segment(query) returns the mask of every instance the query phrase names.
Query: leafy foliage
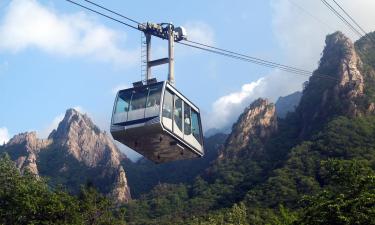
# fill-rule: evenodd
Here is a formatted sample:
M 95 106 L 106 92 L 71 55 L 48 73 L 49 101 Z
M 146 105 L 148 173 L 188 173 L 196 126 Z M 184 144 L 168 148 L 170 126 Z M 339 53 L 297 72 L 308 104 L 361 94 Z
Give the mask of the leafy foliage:
M 79 197 L 71 195 L 62 188 L 52 189 L 48 186 L 45 180 L 38 178 L 27 172 L 22 175 L 7 155 L 0 157 L 0 224 L 88 224 L 124 224 L 121 220 L 121 213 L 113 210 L 113 205 L 109 200 L 101 195 L 91 187 L 83 187 Z
M 308 223 L 308 215 L 311 219 L 322 219 L 318 213 L 313 214 L 315 207 L 329 205 L 329 197 L 333 203 L 347 190 L 354 190 L 353 185 L 360 185 L 364 175 L 373 173 L 375 166 L 375 116 L 351 119 L 344 117 L 338 117 L 327 124 L 324 129 L 312 136 L 310 140 L 300 142 L 292 136 L 298 130 L 292 127 L 296 124 L 291 123 L 279 128 L 286 131 L 274 137 L 264 146 L 261 154 L 255 155 L 248 154 L 254 149 L 244 149 L 236 155 L 217 160 L 202 176 L 198 176 L 191 185 L 159 185 L 150 193 L 143 196 L 127 206 L 127 221 L 131 224 L 264 224 L 289 224 Z M 368 197 L 369 206 L 375 200 L 374 196 L 365 191 L 358 195 L 366 194 L 356 200 L 354 195 L 346 195 L 345 204 L 352 202 L 357 205 Z M 246 214 L 244 223 L 231 223 L 228 215 L 239 206 Z M 368 207 L 360 207 L 353 211 L 348 211 L 346 216 L 366 214 L 371 215 Z M 335 162 L 348 170 L 338 170 Z M 325 194 L 328 190 L 335 190 L 329 196 Z M 335 218 L 327 213 L 327 220 Z M 364 167 L 358 169 L 358 163 Z M 310 203 L 306 200 L 311 196 Z M 331 162 L 333 158 L 339 161 Z
M 328 187 L 315 196 L 305 196 L 302 201 L 304 209 L 300 218 L 295 224 L 317 225 L 320 224 L 375 224 L 375 172 L 361 162 L 357 161 L 337 160 L 330 160 L 322 164 L 325 171 L 324 178 L 328 183 Z

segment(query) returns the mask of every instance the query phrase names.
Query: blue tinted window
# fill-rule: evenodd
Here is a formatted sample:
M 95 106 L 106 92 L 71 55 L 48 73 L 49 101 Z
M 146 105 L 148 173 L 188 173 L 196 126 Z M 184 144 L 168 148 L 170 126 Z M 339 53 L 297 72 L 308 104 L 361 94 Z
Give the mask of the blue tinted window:
M 173 100 L 173 96 L 170 92 L 169 90 L 165 90 L 164 98 L 163 103 L 163 107 L 162 116 L 167 118 L 172 119 Z
M 182 109 L 183 101 L 177 96 L 175 96 L 175 100 L 174 113 L 174 120 L 177 125 L 178 128 L 181 132 L 182 130 Z
M 143 89 L 133 90 L 133 94 L 132 99 L 130 105 L 130 109 L 131 111 L 134 110 L 145 108 L 146 104 L 146 100 L 148 92 L 149 91 L 145 88 Z
M 193 110 L 191 110 L 191 115 L 192 131 L 193 135 L 198 142 L 202 144 L 201 135 L 200 125 L 200 121 L 199 114 Z
M 127 112 L 129 109 L 129 105 L 131 98 L 132 94 L 131 90 L 129 91 L 124 91 L 119 93 L 116 105 L 115 113 Z
M 191 133 L 191 107 L 187 104 L 185 102 L 184 107 L 184 134 L 186 135 L 190 135 Z
M 155 86 L 150 86 L 149 89 L 148 97 L 146 107 L 151 107 L 160 106 L 160 102 L 162 87 L 162 85 L 159 85 Z

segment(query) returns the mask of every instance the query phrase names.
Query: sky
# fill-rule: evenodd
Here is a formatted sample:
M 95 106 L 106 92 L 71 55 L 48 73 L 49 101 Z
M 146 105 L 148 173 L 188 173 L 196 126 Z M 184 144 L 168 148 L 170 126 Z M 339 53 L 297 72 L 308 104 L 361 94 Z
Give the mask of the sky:
M 63 117 L 67 108 L 74 108 L 88 114 L 101 129 L 109 131 L 110 118 L 116 91 L 131 86 L 132 83 L 141 79 L 141 33 L 120 24 L 86 11 L 63 0 L 0 0 L 0 122 L 0 144 L 8 141 L 13 135 L 27 131 L 37 131 L 39 138 L 45 138 L 56 127 Z M 312 71 L 316 68 L 323 49 L 325 36 L 330 33 L 340 30 L 354 40 L 358 38 L 333 15 L 319 0 L 216 0 L 179 2 L 163 0 L 159 1 L 144 1 L 96 0 L 94 1 L 138 21 L 145 22 L 171 22 L 176 26 L 186 27 L 189 39 L 284 64 Z M 230 127 L 244 109 L 256 98 L 265 97 L 275 102 L 279 96 L 284 96 L 302 88 L 302 84 L 307 78 L 205 52 L 176 44 L 175 60 L 176 88 L 201 108 L 204 131 L 212 128 L 223 129 Z M 340 3 L 358 22 L 367 31 L 375 31 L 375 0 L 341 0 Z M 167 42 L 152 38 L 152 55 L 154 59 L 167 56 Z M 154 68 L 152 73 L 159 80 L 165 80 L 167 76 L 167 67 Z M 122 148 L 131 159 L 139 156 L 132 151 Z

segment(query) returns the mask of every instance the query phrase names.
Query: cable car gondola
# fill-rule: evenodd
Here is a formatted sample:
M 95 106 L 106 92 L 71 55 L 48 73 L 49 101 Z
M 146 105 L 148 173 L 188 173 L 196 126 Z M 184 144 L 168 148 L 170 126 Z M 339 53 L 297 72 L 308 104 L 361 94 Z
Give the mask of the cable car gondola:
M 203 140 L 199 109 L 171 85 L 165 81 L 122 90 L 118 92 L 114 108 L 114 112 L 112 118 L 111 132 L 114 139 L 124 144 L 138 152 L 147 158 L 158 163 L 183 159 L 195 158 L 203 155 Z
M 147 24 L 143 27 L 147 42 L 147 78 L 145 82 L 140 81 L 133 84 L 134 87 L 118 91 L 113 109 L 111 124 L 111 133 L 114 139 L 131 148 L 151 160 L 157 163 L 200 157 L 204 155 L 203 139 L 203 135 L 199 108 L 195 105 L 174 87 L 173 62 L 173 42 L 180 40 L 185 36 L 185 32 L 183 28 L 174 29 L 171 24 L 167 24 L 167 27 L 162 27 L 162 24 Z M 150 61 L 150 42 L 151 34 L 169 40 L 169 58 Z M 169 72 L 168 81 L 157 82 L 155 78 L 149 79 L 152 66 L 161 65 L 159 64 L 169 63 Z

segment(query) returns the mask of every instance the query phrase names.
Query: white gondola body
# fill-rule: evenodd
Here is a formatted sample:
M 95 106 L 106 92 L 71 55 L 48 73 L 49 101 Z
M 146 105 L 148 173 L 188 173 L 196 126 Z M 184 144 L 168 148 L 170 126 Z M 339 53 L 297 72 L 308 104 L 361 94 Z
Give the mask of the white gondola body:
M 159 163 L 185 159 L 189 159 L 203 156 L 204 152 L 203 137 L 199 108 L 197 107 L 166 81 L 122 90 L 118 92 L 114 105 L 111 123 L 111 133 L 114 139 L 136 151 L 150 160 Z

